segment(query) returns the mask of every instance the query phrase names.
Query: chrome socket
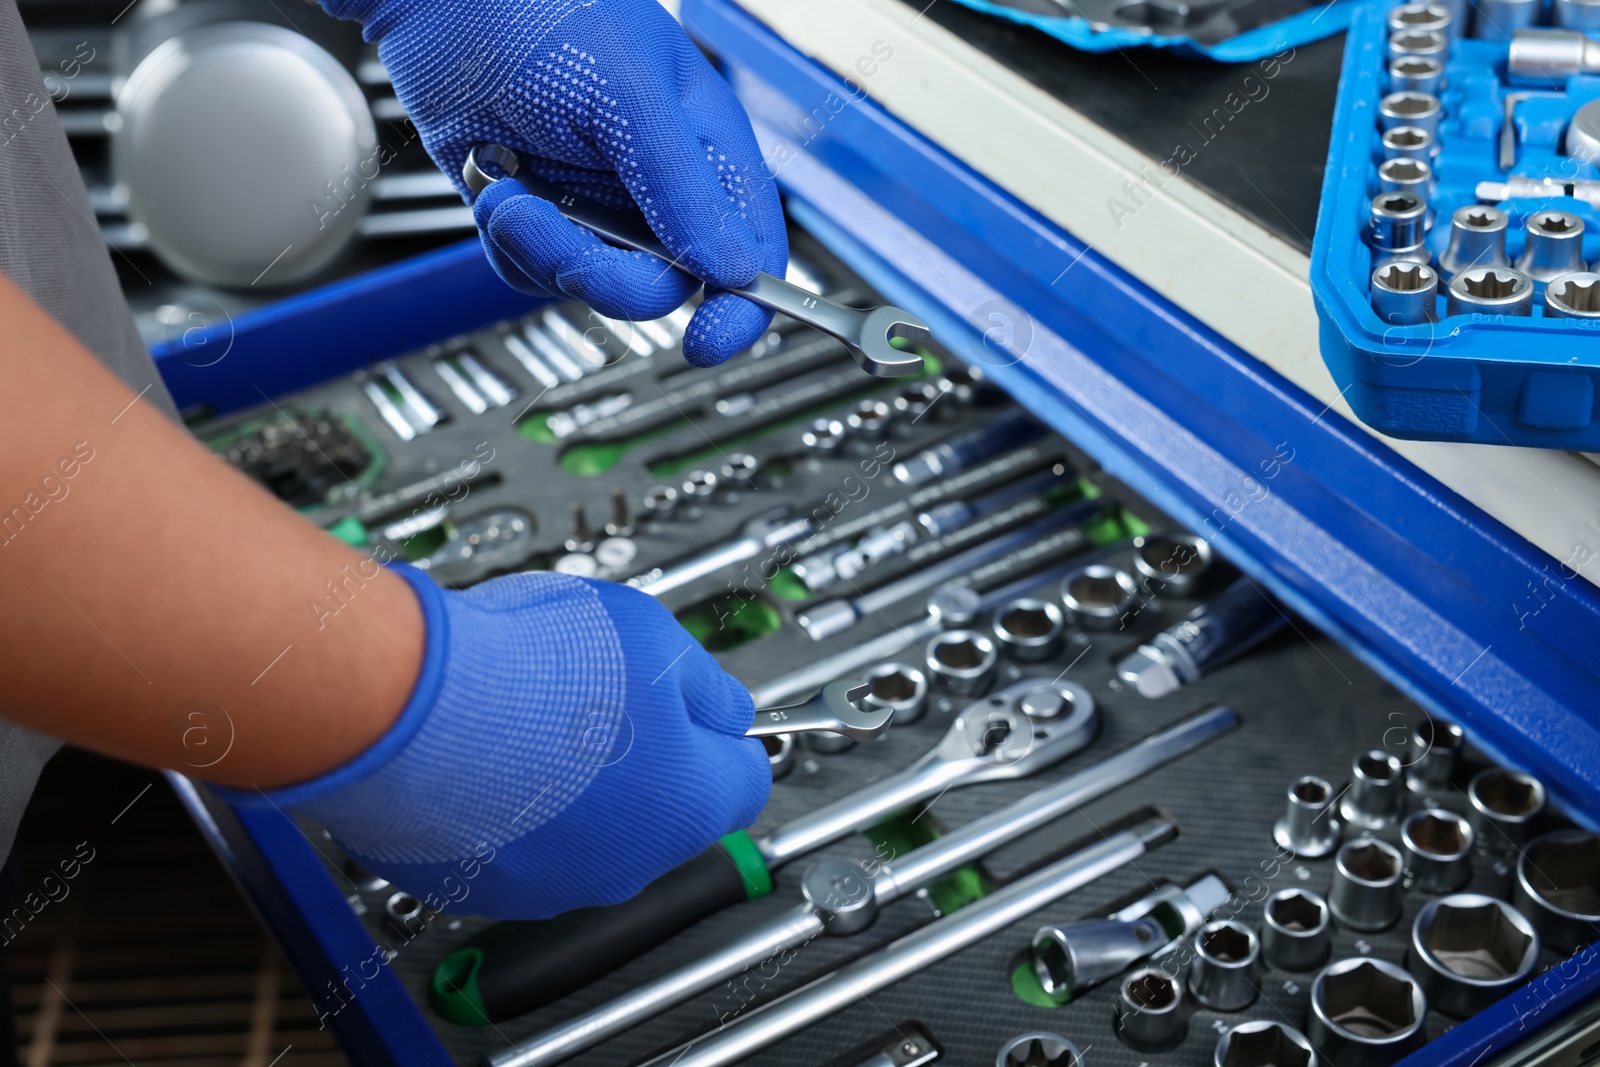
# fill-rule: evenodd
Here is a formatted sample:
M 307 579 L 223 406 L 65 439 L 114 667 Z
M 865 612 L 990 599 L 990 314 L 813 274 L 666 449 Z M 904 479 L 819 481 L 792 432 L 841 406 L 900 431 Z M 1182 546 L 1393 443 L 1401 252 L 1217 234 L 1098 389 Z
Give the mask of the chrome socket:
M 760 460 L 752 454 L 744 452 L 735 452 L 727 455 L 720 471 L 721 478 L 726 489 L 752 491 L 759 488 L 758 482 L 762 468 Z
M 1555 0 L 1553 7 L 1554 22 L 1558 27 L 1589 32 L 1600 30 L 1600 0 Z
M 1297 1030 L 1281 1022 L 1251 1021 L 1230 1028 L 1221 1035 L 1214 1049 L 1213 1067 L 1318 1067 L 1317 1055 L 1310 1041 Z
M 1001 648 L 1013 662 L 1034 662 L 1052 657 L 1061 650 L 1064 636 L 1064 620 L 1061 610 L 1055 604 L 1035 598 L 1019 598 L 1004 605 L 995 612 L 991 626 Z
M 760 739 L 768 755 L 772 778 L 776 782 L 793 770 L 796 754 L 796 744 L 794 734 L 781 734 L 764 736 Z
M 409 937 L 415 936 L 422 931 L 433 916 L 418 897 L 403 891 L 395 891 L 384 902 L 384 917 L 387 924 L 399 934 Z
M 1133 567 L 1147 588 L 1154 592 L 1168 592 L 1177 596 L 1191 596 L 1204 582 L 1211 569 L 1214 556 L 1209 543 L 1201 538 L 1185 534 L 1150 534 L 1135 540 Z
M 1421 263 L 1391 260 L 1376 268 L 1371 275 L 1371 306 L 1381 320 L 1392 325 L 1414 325 L 1437 320 L 1437 299 L 1439 276 L 1432 267 Z M 1403 160 L 1392 162 L 1411 163 Z
M 1141 603 L 1138 588 L 1132 575 L 1123 569 L 1103 564 L 1092 564 L 1075 570 L 1063 579 L 1061 587 L 1062 600 L 1069 616 L 1082 628 L 1096 630 L 1115 630 L 1125 627 L 1130 614 Z
M 1133 966 L 1172 941 L 1158 919 L 1151 913 L 1132 919 L 1109 918 L 1042 927 L 1036 932 L 1031 953 L 1034 973 L 1042 989 L 1052 997 L 1064 997 L 1080 993 Z
M 1453 24 L 1453 19 L 1449 10 L 1440 4 L 1414 2 L 1402 4 L 1390 10 L 1388 17 L 1388 28 L 1391 33 L 1399 33 L 1409 31 L 1436 31 L 1448 34 Z
M 1536 281 L 1547 282 L 1561 275 L 1586 270 L 1582 252 L 1582 239 L 1585 226 L 1583 220 L 1576 215 L 1563 211 L 1548 210 L 1535 212 L 1526 221 L 1527 242 L 1524 251 L 1516 262 L 1516 268 Z
M 1374 837 L 1363 837 L 1345 843 L 1337 853 L 1333 880 L 1329 896 L 1329 905 L 1335 919 L 1342 928 L 1360 932 L 1377 932 L 1387 929 L 1399 919 L 1402 906 L 1402 878 L 1404 866 L 1402 855 L 1391 845 Z
M 697 504 L 708 503 L 717 496 L 722 485 L 721 480 L 714 471 L 696 469 L 688 472 L 680 487 L 683 499 L 692 505 Z
M 1426 809 L 1412 813 L 1400 827 L 1406 886 L 1431 895 L 1452 893 L 1466 885 L 1472 874 L 1471 858 L 1475 835 L 1466 818 L 1442 809 Z
M 1387 1067 L 1420 1047 L 1427 1040 L 1423 1027 L 1428 1002 L 1422 988 L 1407 972 L 1388 961 L 1360 958 L 1337 961 L 1321 971 L 1313 983 L 1307 1036 L 1324 1058 L 1340 1067 Z
M 941 395 L 936 384 L 929 382 L 921 382 L 908 387 L 896 396 L 892 403 L 893 411 L 905 420 L 908 425 L 920 419 Z
M 1600 835 L 1578 830 L 1560 830 L 1532 840 L 1518 858 L 1512 902 L 1524 914 L 1549 948 L 1568 954 L 1594 941 L 1600 930 Z
M 1372 198 L 1369 207 L 1368 241 L 1379 254 L 1399 258 L 1404 253 L 1422 248 L 1425 235 L 1427 208 L 1424 200 L 1412 193 L 1381 193 Z
M 1411 192 L 1425 201 L 1431 196 L 1434 177 L 1431 165 L 1422 159 L 1387 159 L 1379 165 L 1378 175 L 1381 192 Z
M 1220 1011 L 1237 1011 L 1249 1006 L 1257 996 L 1257 973 L 1259 965 L 1260 943 L 1254 931 L 1240 923 L 1230 920 L 1218 920 L 1203 925 L 1194 938 L 1194 955 L 1189 968 L 1189 987 L 1198 1004 Z
M 1546 806 L 1546 791 L 1542 784 L 1530 775 L 1502 768 L 1490 768 L 1474 776 L 1468 784 L 1467 795 L 1469 806 L 1468 817 L 1477 836 L 1477 847 L 1492 854 L 1503 854 L 1517 850 L 1532 837 L 1534 825 Z
M 1335 793 L 1327 780 L 1314 776 L 1304 776 L 1291 783 L 1287 790 L 1287 805 L 1285 815 L 1278 820 L 1273 829 L 1273 838 L 1278 845 L 1299 857 L 1314 859 L 1330 854 L 1339 844 L 1341 827 L 1332 809 Z
M 1566 155 L 1585 163 L 1600 161 L 1600 101 L 1592 100 L 1577 108 L 1564 133 L 1564 150 Z M 1584 5 L 1600 14 L 1600 0 L 1588 0 Z M 1558 11 L 1561 6 L 1558 0 Z
M 1426 715 L 1410 736 L 1410 751 L 1406 768 L 1406 785 L 1413 792 L 1438 792 L 1448 788 L 1464 744 L 1464 734 L 1459 726 Z
M 1390 91 L 1408 91 L 1425 93 L 1437 96 L 1443 84 L 1444 63 L 1438 57 L 1403 55 L 1391 59 L 1388 68 Z M 1385 149 L 1388 156 L 1388 144 Z
M 1413 126 L 1424 130 L 1436 140 L 1443 112 L 1439 98 L 1435 94 L 1411 91 L 1397 91 L 1384 96 L 1380 102 L 1379 111 L 1379 127 L 1385 131 L 1404 126 Z
M 1181 1044 L 1187 1032 L 1187 1022 L 1183 1002 L 1183 985 L 1180 980 L 1158 969 L 1144 968 L 1132 973 L 1123 980 L 1113 1007 L 1113 1027 L 1120 1040 L 1136 1050 L 1148 1052 L 1167 1051 Z
M 1430 160 L 1435 153 L 1436 142 L 1433 134 L 1426 130 L 1412 126 L 1400 126 L 1383 132 L 1381 140 L 1384 158 L 1406 158 Z M 1418 60 L 1418 62 L 1429 63 L 1436 62 L 1431 60 Z M 1397 90 L 1404 91 L 1404 87 L 1396 86 Z
M 1339 803 L 1341 819 L 1348 828 L 1377 831 L 1393 827 L 1398 820 L 1404 795 L 1404 780 L 1402 764 L 1398 758 L 1381 750 L 1374 749 L 1356 757 L 1352 762 L 1350 784 Z
M 1451 232 L 1448 247 L 1439 257 L 1439 268 L 1448 279 L 1462 271 L 1474 267 L 1510 266 L 1505 248 L 1508 218 L 1504 212 L 1492 206 L 1467 205 L 1455 210 L 1451 217 Z
M 1527 918 L 1510 905 L 1483 895 L 1462 893 L 1428 901 L 1413 923 L 1407 966 L 1422 988 L 1431 1008 L 1462 1020 L 1488 1007 L 1529 980 L 1539 960 L 1540 940 Z
M 1512 83 L 1544 87 L 1563 84 L 1571 74 L 1600 72 L 1600 41 L 1593 40 L 1581 31 L 1562 29 L 1524 28 L 1512 34 L 1507 61 L 1507 80 Z
M 1509 42 L 1517 30 L 1534 24 L 1541 6 L 1540 0 L 1475 0 L 1476 13 L 1473 22 L 1472 37 L 1497 43 Z
M 996 1059 L 996 1067 L 1082 1067 L 1082 1054 L 1071 1041 L 1059 1035 L 1045 1032 L 1036 1032 L 1013 1037 L 1003 1046 Z
M 983 634 L 970 630 L 948 630 L 934 637 L 926 646 L 925 657 L 936 682 L 952 693 L 964 696 L 981 696 L 990 686 L 996 673 L 998 656 L 994 643 Z
M 642 506 L 647 518 L 657 520 L 667 520 L 673 517 L 679 504 L 679 495 L 675 487 L 664 485 L 656 485 L 647 490 L 643 499 Z
M 1600 273 L 1582 272 L 1573 272 L 1558 276 L 1547 283 L 1544 296 L 1546 317 L 1589 319 L 1600 319 Z
M 890 405 L 882 401 L 868 399 L 859 401 L 850 408 L 846 416 L 846 424 L 850 434 L 866 441 L 881 441 L 887 437 L 890 425 L 891 415 Z
M 1437 59 L 1443 62 L 1448 52 L 1449 41 L 1445 33 L 1436 30 L 1409 29 L 1390 33 L 1388 40 L 1388 56 L 1390 60 L 1407 56 L 1418 56 Z
M 865 680 L 870 690 L 861 702 L 867 706 L 892 709 L 892 725 L 911 724 L 921 718 L 925 710 L 928 694 L 928 682 L 924 672 L 909 665 L 898 663 L 886 663 L 873 668 L 866 673 Z
M 981 596 L 969 586 L 948 582 L 935 588 L 928 597 L 927 612 L 931 619 L 943 628 L 952 629 L 969 627 L 976 619 L 981 605 Z
M 1521 316 L 1529 316 L 1532 312 L 1533 282 L 1528 276 L 1510 267 L 1470 267 L 1455 275 L 1448 285 L 1446 315 L 1479 314 Z
M 838 447 L 845 439 L 845 428 L 843 423 L 837 419 L 817 418 L 811 422 L 801 436 L 801 442 L 804 447 L 818 451 L 830 451 Z
M 1332 943 L 1331 912 L 1325 899 L 1318 894 L 1308 890 L 1289 888 L 1273 894 L 1264 905 L 1261 940 L 1263 957 L 1270 966 L 1281 970 L 1302 972 L 1313 970 L 1326 962 Z

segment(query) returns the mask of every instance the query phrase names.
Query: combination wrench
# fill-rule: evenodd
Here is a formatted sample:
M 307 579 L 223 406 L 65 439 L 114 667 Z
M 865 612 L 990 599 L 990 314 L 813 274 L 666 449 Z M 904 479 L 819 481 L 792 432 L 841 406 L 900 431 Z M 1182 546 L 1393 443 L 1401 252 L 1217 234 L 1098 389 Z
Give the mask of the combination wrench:
M 904 310 L 888 305 L 862 310 L 845 307 L 763 271 L 746 287 L 729 291 L 829 335 L 843 343 L 862 370 L 875 377 L 896 377 L 919 373 L 924 368 L 921 356 L 895 348 L 890 342 L 895 339 L 911 342 L 929 339 L 931 333 L 924 322 Z M 494 181 L 479 163 L 493 164 L 533 195 L 552 202 L 565 217 L 589 230 L 608 244 L 656 256 L 671 266 L 679 261 L 660 241 L 641 216 L 625 214 L 551 185 L 529 172 L 515 152 L 497 144 L 479 144 L 470 149 L 462 168 L 463 180 L 475 197 Z
M 863 710 L 857 703 L 871 692 L 871 685 L 850 681 L 830 683 L 815 698 L 795 704 L 758 710 L 755 714 L 754 723 L 745 736 L 764 737 L 803 732 L 829 732 L 841 734 L 855 741 L 870 740 L 887 728 L 894 713 L 892 706 Z

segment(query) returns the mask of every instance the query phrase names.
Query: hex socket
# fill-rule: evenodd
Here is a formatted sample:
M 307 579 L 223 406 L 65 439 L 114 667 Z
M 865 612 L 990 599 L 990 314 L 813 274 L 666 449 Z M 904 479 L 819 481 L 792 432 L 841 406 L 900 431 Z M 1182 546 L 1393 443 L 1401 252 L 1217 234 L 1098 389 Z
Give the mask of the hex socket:
M 1390 93 L 1380 100 L 1378 115 L 1381 130 L 1388 130 L 1402 126 L 1413 126 L 1423 129 L 1436 139 L 1443 113 L 1440 99 L 1432 93 L 1405 90 Z
M 1152 592 L 1167 592 L 1177 596 L 1190 596 L 1203 584 L 1211 569 L 1213 558 L 1212 550 L 1207 540 L 1187 534 L 1153 533 L 1136 540 L 1133 561 L 1134 569 Z
M 1388 66 L 1389 86 L 1391 92 L 1411 91 L 1436 95 L 1443 86 L 1444 74 L 1444 64 L 1440 58 L 1431 56 L 1401 55 L 1391 59 Z
M 1451 217 L 1451 230 L 1448 247 L 1439 256 L 1440 269 L 1448 279 L 1471 267 L 1510 266 L 1505 247 L 1509 219 L 1504 212 L 1492 206 L 1467 205 L 1455 210 Z
M 1530 775 L 1502 768 L 1489 768 L 1475 775 L 1470 781 L 1466 792 L 1469 806 L 1468 817 L 1477 836 L 1477 847 L 1492 854 L 1504 854 L 1518 849 L 1532 837 L 1534 827 L 1546 804 L 1546 792 L 1542 784 Z
M 1435 152 L 1436 144 L 1435 138 L 1429 131 L 1413 126 L 1399 126 L 1383 132 L 1381 139 L 1382 150 L 1385 158 L 1407 158 L 1429 160 Z M 1433 63 L 1433 60 L 1419 60 L 1419 62 Z
M 1600 273 L 1584 272 L 1573 272 L 1558 276 L 1547 283 L 1545 290 L 1545 317 L 1589 319 L 1600 319 Z
M 1449 786 L 1464 744 L 1464 734 L 1459 726 L 1426 715 L 1410 736 L 1410 752 L 1406 769 L 1407 787 L 1416 792 L 1442 791 Z
M 1405 971 L 1390 962 L 1375 959 L 1361 958 L 1337 961 L 1324 969 L 1313 982 L 1307 1035 L 1322 1056 L 1339 1067 L 1387 1067 L 1421 1046 L 1426 1041 L 1423 1026 L 1427 1008 L 1426 996 L 1418 983 Z
M 1381 830 L 1392 826 L 1397 822 L 1404 794 L 1404 776 L 1400 760 L 1392 754 L 1375 749 L 1357 756 L 1351 764 L 1351 782 L 1339 804 L 1341 818 L 1347 826 L 1372 831 Z
M 1052 657 L 1061 650 L 1064 636 L 1064 619 L 1061 611 L 1055 604 L 1036 598 L 1019 598 L 1004 605 L 994 613 L 992 628 L 1001 648 L 1013 661 L 1034 662 Z
M 1472 871 L 1471 858 L 1475 835 L 1466 818 L 1442 809 L 1424 809 L 1411 814 L 1401 826 L 1401 840 L 1407 886 L 1429 894 L 1450 893 L 1460 889 L 1470 880 Z
M 1314 891 L 1290 888 L 1278 891 L 1268 898 L 1264 907 L 1261 938 L 1263 957 L 1270 966 L 1285 971 L 1311 971 L 1326 962 L 1332 943 L 1331 913 L 1326 900 Z
M 1113 919 L 1084 920 L 1059 926 L 1043 926 L 1035 934 L 1032 950 L 1033 971 L 1046 994 L 1056 996 L 1080 993 L 1119 973 L 1165 946 L 1171 940 L 1159 921 L 1151 914 L 1133 920 Z
M 866 674 L 865 680 L 870 688 L 862 703 L 875 707 L 892 710 L 892 723 L 898 725 L 911 723 L 919 720 L 925 709 L 928 692 L 928 683 L 924 671 L 903 663 L 885 663 L 870 669 Z
M 1600 835 L 1578 830 L 1559 830 L 1532 840 L 1518 858 L 1512 900 L 1549 947 L 1561 953 L 1571 953 L 1594 940 L 1600 929 Z
M 1113 1008 L 1113 1026 L 1120 1040 L 1135 1050 L 1150 1052 L 1167 1051 L 1181 1043 L 1187 1032 L 1187 1019 L 1183 1006 L 1184 987 L 1179 979 L 1158 969 L 1142 968 L 1129 975 L 1122 981 Z
M 1120 568 L 1104 564 L 1092 564 L 1077 569 L 1062 580 L 1061 588 L 1062 602 L 1069 615 L 1083 628 L 1097 630 L 1116 630 L 1125 626 L 1130 615 L 1140 603 L 1138 588 L 1132 575 Z
M 1368 239 L 1372 247 L 1381 251 L 1396 251 L 1419 247 L 1424 239 L 1427 208 L 1423 198 L 1409 192 L 1381 193 L 1372 198 L 1369 207 Z
M 1530 316 L 1532 311 L 1533 282 L 1528 276 L 1510 266 L 1464 268 L 1452 278 L 1446 292 L 1446 315 L 1481 314 L 1520 316 Z
M 1433 183 L 1433 173 L 1430 164 L 1423 160 L 1411 159 L 1390 159 L 1382 162 L 1378 168 L 1380 190 L 1384 192 L 1412 192 L 1424 200 L 1428 199 Z
M 1448 52 L 1449 40 L 1443 32 L 1427 29 L 1406 29 L 1390 33 L 1388 40 L 1388 55 L 1391 60 L 1405 56 L 1420 56 L 1438 59 L 1442 61 Z
M 1424 990 L 1430 1007 L 1461 1020 L 1479 1012 L 1523 984 L 1532 974 L 1539 960 L 1540 941 L 1528 919 L 1509 904 L 1479 894 L 1461 893 L 1428 901 L 1413 924 L 1407 967 Z
M 1453 21 L 1450 11 L 1440 4 L 1414 2 L 1402 4 L 1390 10 L 1387 21 L 1390 33 L 1431 30 L 1445 33 L 1451 28 Z
M 1426 264 L 1391 259 L 1377 267 L 1371 277 L 1371 306 L 1381 321 L 1393 325 L 1414 325 L 1437 320 L 1438 273 Z
M 1586 270 L 1582 252 L 1582 239 L 1585 226 L 1582 219 L 1569 212 L 1548 210 L 1533 213 L 1526 222 L 1527 241 L 1524 251 L 1516 262 L 1517 269 L 1537 281 L 1547 281 L 1564 274 Z
M 1240 923 L 1230 920 L 1217 920 L 1203 925 L 1194 937 L 1194 955 L 1189 968 L 1189 986 L 1195 1000 L 1203 1006 L 1220 1011 L 1237 1011 L 1249 1006 L 1257 996 L 1257 974 L 1261 945 L 1254 931 Z
M 1234 1026 L 1221 1034 L 1214 1050 L 1213 1067 L 1318 1067 L 1317 1055 L 1310 1041 L 1297 1030 L 1281 1022 L 1251 1021 Z
M 998 655 L 994 643 L 982 634 L 972 630 L 956 629 L 937 634 L 926 646 L 925 657 L 938 683 L 954 694 L 966 696 L 981 696 L 993 682 L 998 662 Z
M 1553 7 L 1554 22 L 1559 27 L 1590 32 L 1600 30 L 1600 0 L 1555 0 Z
M 1472 36 L 1479 39 L 1496 42 L 1509 41 L 1517 30 L 1530 26 L 1535 22 L 1541 5 L 1539 0 L 1477 0 Z
M 1363 837 L 1345 843 L 1336 855 L 1335 870 L 1329 897 L 1329 905 L 1335 919 L 1342 928 L 1360 932 L 1376 932 L 1389 928 L 1399 919 L 1402 906 L 1403 857 L 1391 844 L 1373 837 Z
M 1328 855 L 1338 846 L 1341 828 L 1331 809 L 1335 794 L 1329 782 L 1317 776 L 1304 776 L 1289 784 L 1286 793 L 1286 812 L 1274 825 L 1273 836 L 1277 844 L 1297 856 L 1313 859 Z

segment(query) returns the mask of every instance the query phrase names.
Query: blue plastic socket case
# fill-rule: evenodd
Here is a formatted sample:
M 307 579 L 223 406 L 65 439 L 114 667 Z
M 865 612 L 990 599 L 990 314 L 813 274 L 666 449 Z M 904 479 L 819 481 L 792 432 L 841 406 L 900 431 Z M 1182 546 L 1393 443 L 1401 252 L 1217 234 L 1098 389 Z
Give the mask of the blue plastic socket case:
M 1534 285 L 1532 315 L 1446 314 L 1447 275 L 1441 270 L 1435 320 L 1405 326 L 1382 320 L 1371 304 L 1371 274 L 1385 258 L 1368 243 L 1371 203 L 1380 192 L 1379 167 L 1386 157 L 1379 120 L 1381 100 L 1393 90 L 1389 76 L 1389 14 L 1396 4 L 1382 1 L 1361 6 L 1351 20 L 1313 248 L 1311 282 L 1320 320 L 1322 356 L 1356 414 L 1375 430 L 1399 438 L 1458 441 L 1587 451 L 1600 449 L 1594 397 L 1600 373 L 1600 320 L 1547 316 L 1542 282 Z M 1600 168 L 1562 154 L 1564 133 L 1575 110 L 1600 96 L 1600 78 L 1578 74 L 1515 102 L 1515 159 L 1508 171 L 1500 166 L 1502 124 L 1507 94 L 1531 89 L 1507 83 L 1508 39 L 1478 40 L 1462 35 L 1459 17 L 1452 31 L 1439 97 L 1443 110 L 1432 157 L 1432 187 L 1425 195 L 1432 215 L 1422 254 L 1436 270 L 1449 243 L 1452 212 L 1466 205 L 1492 203 L 1507 214 L 1506 251 L 1513 264 L 1524 249 L 1529 216 L 1556 209 L 1583 220 L 1582 257 L 1591 266 L 1600 254 L 1600 213 L 1588 202 L 1567 195 L 1525 199 L 1479 200 L 1478 184 L 1519 176 L 1562 183 L 1600 179 Z

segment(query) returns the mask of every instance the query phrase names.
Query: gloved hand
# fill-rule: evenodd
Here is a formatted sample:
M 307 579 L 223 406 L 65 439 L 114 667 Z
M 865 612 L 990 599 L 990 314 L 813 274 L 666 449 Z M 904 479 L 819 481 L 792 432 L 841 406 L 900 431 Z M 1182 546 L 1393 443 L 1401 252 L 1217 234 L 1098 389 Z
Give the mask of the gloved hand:
M 665 269 L 656 257 L 606 246 L 509 180 L 496 182 L 479 197 L 474 211 L 489 259 L 503 278 L 521 291 L 580 299 L 607 316 L 635 320 L 659 317 L 681 305 L 705 279 L 708 297 L 695 313 L 684 342 L 685 358 L 699 367 L 718 364 L 757 341 L 771 320 L 771 312 L 717 289 L 746 285 L 762 270 L 782 276 L 789 257 L 782 208 L 745 114 L 732 92 L 657 0 L 322 0 L 329 14 L 362 23 L 366 41 L 376 42 L 397 94 L 435 162 L 470 200 L 461 177 L 462 162 L 475 142 L 494 142 L 515 150 L 539 177 L 616 209 L 640 210 L 683 270 Z
M 393 568 L 410 582 L 421 603 L 427 630 L 425 660 L 410 701 L 388 733 L 354 761 L 312 782 L 265 793 L 221 790 L 238 806 L 291 811 L 320 821 L 349 856 L 435 909 L 500 918 L 545 918 L 577 907 L 621 902 L 669 869 L 703 851 L 724 834 L 755 822 L 771 790 L 770 766 L 760 741 L 743 737 L 755 715 L 751 697 L 654 599 L 627 586 L 557 574 L 522 574 L 489 581 L 462 592 L 443 590 L 422 572 L 404 565 Z

